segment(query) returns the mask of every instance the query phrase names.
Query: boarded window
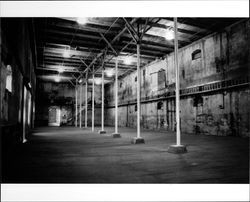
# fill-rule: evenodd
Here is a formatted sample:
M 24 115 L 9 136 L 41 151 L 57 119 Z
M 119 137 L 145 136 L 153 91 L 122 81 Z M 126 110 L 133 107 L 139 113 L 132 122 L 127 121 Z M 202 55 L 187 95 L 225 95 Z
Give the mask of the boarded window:
M 198 49 L 194 51 L 193 50 L 192 56 L 192 60 L 197 60 L 195 59 L 201 58 L 201 51 L 202 50 Z
M 221 72 L 221 62 L 219 58 L 217 56 L 215 59 L 216 71 L 217 73 Z
M 182 69 L 182 76 L 184 80 L 185 78 L 185 71 L 186 70 Z
M 193 104 L 194 107 L 201 106 L 203 105 L 203 97 L 201 95 L 197 95 L 194 97 Z
M 157 108 L 158 110 L 162 109 L 163 105 L 163 102 L 161 101 L 157 103 Z
M 166 76 L 165 71 L 166 70 L 162 69 L 158 71 L 158 90 L 161 90 L 165 88 L 166 86 Z
M 6 82 L 6 89 L 10 92 L 12 92 L 12 67 L 9 65 L 7 65 L 7 69 Z
M 146 78 L 145 80 L 146 70 L 144 68 L 143 73 L 143 84 L 145 88 L 145 84 Z

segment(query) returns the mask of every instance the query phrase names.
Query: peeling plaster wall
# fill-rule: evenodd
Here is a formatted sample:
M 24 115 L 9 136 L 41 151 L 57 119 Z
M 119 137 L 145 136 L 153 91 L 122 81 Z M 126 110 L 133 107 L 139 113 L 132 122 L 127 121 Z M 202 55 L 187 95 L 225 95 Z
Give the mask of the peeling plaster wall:
M 249 20 L 245 20 L 241 22 L 226 28 L 219 33 L 215 33 L 179 50 L 180 84 L 181 89 L 188 89 L 193 87 L 207 85 L 216 82 L 227 80 L 247 81 L 248 85 L 236 85 L 219 89 L 211 89 L 206 92 L 195 93 L 181 96 L 181 130 L 185 133 L 227 136 L 225 135 L 242 136 L 249 136 L 250 111 L 249 100 L 250 94 L 249 89 L 249 74 L 250 60 L 249 47 L 250 41 Z M 162 60 L 157 60 L 146 66 L 141 68 L 141 126 L 145 128 L 154 129 L 175 130 L 175 100 L 174 96 L 175 82 L 174 57 L 173 53 L 168 55 Z M 119 94 L 119 126 L 136 127 L 136 113 L 135 109 L 136 101 L 136 72 L 134 72 L 119 81 Z M 114 86 L 112 84 L 105 86 L 108 104 L 106 108 L 106 113 L 109 119 L 105 119 L 107 125 L 114 125 Z M 158 72 L 165 69 L 165 89 L 158 89 Z M 192 53 L 199 48 L 201 52 L 201 57 L 192 61 Z M 157 109 L 158 102 L 162 102 L 161 108 Z M 173 97 L 167 95 L 173 91 Z M 162 100 L 157 100 L 159 96 Z M 155 100 L 148 101 L 150 98 Z
M 37 90 L 37 99 L 36 103 L 37 107 L 36 114 L 36 125 L 48 125 L 48 119 L 49 121 L 48 113 L 50 106 L 56 106 L 61 109 L 61 125 L 75 125 L 75 88 L 69 83 L 64 83 L 48 82 L 39 80 Z M 100 86 L 95 86 L 95 125 L 100 125 L 101 109 L 100 110 L 101 98 L 101 90 Z M 92 85 L 88 83 L 88 95 L 87 93 L 88 101 L 88 126 L 90 126 L 92 122 Z M 83 85 L 82 90 L 82 121 L 82 127 L 85 123 L 85 85 Z M 77 90 L 77 95 L 78 117 L 78 126 L 80 120 L 79 118 L 80 114 L 79 109 L 80 111 L 80 88 L 78 85 Z

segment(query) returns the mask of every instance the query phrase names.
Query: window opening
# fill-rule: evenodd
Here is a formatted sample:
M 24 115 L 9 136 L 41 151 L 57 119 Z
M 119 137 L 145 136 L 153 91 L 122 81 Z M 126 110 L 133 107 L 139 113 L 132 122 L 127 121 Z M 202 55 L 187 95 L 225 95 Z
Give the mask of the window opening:
M 158 90 L 162 90 L 162 89 L 166 88 L 166 77 L 165 70 L 164 69 L 160 69 L 158 72 Z
M 196 49 L 198 50 L 193 51 L 192 56 L 192 60 L 197 60 L 195 59 L 201 58 L 201 49 Z

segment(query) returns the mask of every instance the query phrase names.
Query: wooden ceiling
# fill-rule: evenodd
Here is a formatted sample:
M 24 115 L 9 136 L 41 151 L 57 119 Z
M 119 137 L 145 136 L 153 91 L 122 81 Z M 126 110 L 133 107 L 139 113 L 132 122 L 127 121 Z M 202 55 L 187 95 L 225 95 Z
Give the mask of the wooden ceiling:
M 90 77 L 94 68 L 96 78 L 101 76 L 101 68 L 104 63 L 105 71 L 115 68 L 115 52 L 118 56 L 119 66 L 119 77 L 123 77 L 136 69 L 136 43 L 133 38 L 136 36 L 141 36 L 141 67 L 174 51 L 174 41 L 165 39 L 166 30 L 173 30 L 173 18 L 117 18 L 85 18 L 85 24 L 79 24 L 76 18 L 35 18 L 36 43 L 38 64 L 36 71 L 38 78 L 49 80 L 58 74 L 66 80 L 73 80 L 85 76 L 86 71 Z M 239 18 L 178 18 L 178 30 L 179 48 L 183 47 L 214 32 L 218 32 L 225 27 L 234 23 L 240 20 Z M 112 81 L 114 77 L 105 75 L 105 81 Z M 64 54 L 68 49 L 70 54 L 67 58 Z M 132 61 L 130 64 L 125 63 L 128 58 Z M 59 69 L 65 70 L 59 73 Z

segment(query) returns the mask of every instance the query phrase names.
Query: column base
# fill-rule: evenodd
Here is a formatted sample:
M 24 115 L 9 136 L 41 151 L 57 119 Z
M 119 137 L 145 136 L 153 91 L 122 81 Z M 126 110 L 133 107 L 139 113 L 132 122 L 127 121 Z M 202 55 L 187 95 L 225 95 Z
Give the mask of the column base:
M 102 130 L 101 130 L 97 133 L 102 134 L 106 134 L 106 131 Z
M 145 142 L 145 140 L 144 139 L 140 137 L 141 138 L 135 137 L 131 140 L 132 145 L 133 144 L 144 144 Z
M 27 141 L 27 139 L 23 139 L 22 143 L 26 143 Z
M 112 137 L 115 138 L 120 138 L 122 136 L 118 133 L 112 133 Z
M 167 152 L 177 154 L 187 153 L 187 151 L 186 146 L 182 145 L 170 145 L 167 150 Z

